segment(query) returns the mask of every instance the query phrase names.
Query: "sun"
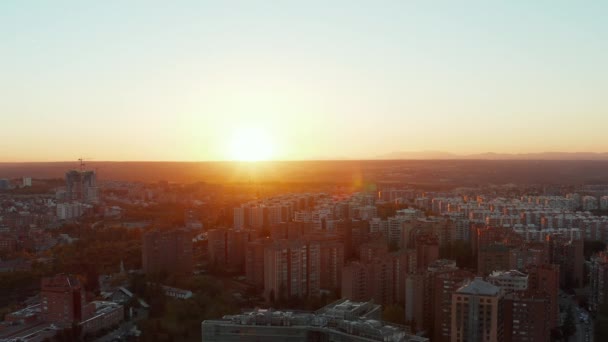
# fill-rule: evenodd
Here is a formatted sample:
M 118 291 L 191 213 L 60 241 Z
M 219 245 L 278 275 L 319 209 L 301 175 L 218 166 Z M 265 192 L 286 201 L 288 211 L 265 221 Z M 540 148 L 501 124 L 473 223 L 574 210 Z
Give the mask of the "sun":
M 232 160 L 253 162 L 254 161 L 263 161 L 271 159 L 273 156 L 273 147 L 272 140 L 269 134 L 262 129 L 256 128 L 243 128 L 235 131 L 232 137 L 230 149 L 230 156 Z

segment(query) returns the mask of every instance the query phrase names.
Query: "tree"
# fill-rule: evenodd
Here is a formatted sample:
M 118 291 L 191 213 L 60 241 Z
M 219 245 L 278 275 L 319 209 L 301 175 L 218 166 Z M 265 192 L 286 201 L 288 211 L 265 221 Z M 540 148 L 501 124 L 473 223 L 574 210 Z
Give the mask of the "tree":
M 584 255 L 587 260 L 589 260 L 591 256 L 602 251 L 606 251 L 606 243 L 596 240 L 585 240 L 584 243 Z
M 85 289 L 90 292 L 97 293 L 99 290 L 99 276 L 96 265 L 92 263 L 91 263 L 83 267 L 85 267 L 85 280 L 84 278 Z
M 594 336 L 596 341 L 608 341 L 608 305 L 604 304 L 605 305 L 600 305 L 600 307 L 596 314 L 594 321 Z
M 576 333 L 576 324 L 574 312 L 571 304 L 568 308 L 567 310 L 563 325 L 562 326 L 562 332 L 564 337 L 568 338 Z
M 166 310 L 167 300 L 164 292 L 160 286 L 156 284 L 152 284 L 146 287 L 146 292 L 144 297 L 148 302 L 150 306 L 150 310 L 149 315 L 153 318 L 158 318 L 163 316 Z

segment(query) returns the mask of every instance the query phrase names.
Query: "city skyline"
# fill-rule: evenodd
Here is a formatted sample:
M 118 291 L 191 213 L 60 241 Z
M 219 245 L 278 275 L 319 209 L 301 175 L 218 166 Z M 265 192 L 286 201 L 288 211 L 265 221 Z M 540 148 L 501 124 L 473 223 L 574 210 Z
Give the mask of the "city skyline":
M 84 3 L 63 1 L 33 5 L 19 2 L 0 3 L 0 52 L 3 56 L 0 109 L 5 127 L 0 140 L 0 162 L 47 161 L 70 161 L 82 156 L 115 161 L 178 161 L 371 159 L 401 151 L 445 151 L 461 155 L 484 153 L 608 152 L 603 128 L 608 126 L 607 106 L 602 96 L 608 88 L 607 46 L 608 24 L 602 17 L 608 5 L 598 1 L 577 5 L 565 2 L 456 3 L 386 2 L 382 4 L 341 2 L 275 4 L 243 2 L 217 4 L 185 1 L 170 6 L 157 2 L 122 2 Z
M 573 342 L 608 341 L 608 101 L 608 2 L 602 1 L 382 1 L 220 1 L 198 0 L 0 1 L 0 311 L 0 341 L 104 341 L 257 342 L 261 341 L 396 342 Z

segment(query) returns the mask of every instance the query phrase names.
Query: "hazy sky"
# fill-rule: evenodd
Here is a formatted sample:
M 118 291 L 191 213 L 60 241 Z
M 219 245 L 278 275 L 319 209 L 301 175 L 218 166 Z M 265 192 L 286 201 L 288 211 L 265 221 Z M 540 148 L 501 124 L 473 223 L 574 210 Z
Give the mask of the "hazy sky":
M 608 152 L 608 2 L 602 1 L 241 1 L 0 1 L 0 161 L 74 160 L 81 156 L 102 160 L 230 160 L 230 148 L 243 130 L 253 130 L 272 143 L 274 159 L 300 159 L 336 157 L 365 158 L 396 151 L 438 150 L 458 153 L 568 151 Z

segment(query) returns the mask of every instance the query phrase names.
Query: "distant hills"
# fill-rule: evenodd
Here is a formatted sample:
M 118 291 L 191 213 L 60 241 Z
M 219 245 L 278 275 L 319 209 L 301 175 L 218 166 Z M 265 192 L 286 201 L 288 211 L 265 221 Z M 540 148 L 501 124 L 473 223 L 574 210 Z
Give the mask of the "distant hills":
M 376 159 L 385 160 L 431 160 L 435 159 L 444 160 L 462 160 L 466 159 L 483 160 L 593 160 L 608 161 L 608 153 L 578 152 L 553 152 L 531 153 L 510 154 L 508 153 L 492 153 L 492 152 L 476 154 L 465 154 L 461 155 L 457 154 L 439 151 L 404 151 L 402 152 L 394 152 L 378 156 Z

